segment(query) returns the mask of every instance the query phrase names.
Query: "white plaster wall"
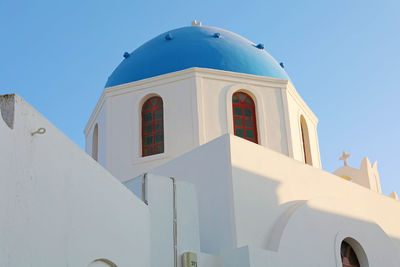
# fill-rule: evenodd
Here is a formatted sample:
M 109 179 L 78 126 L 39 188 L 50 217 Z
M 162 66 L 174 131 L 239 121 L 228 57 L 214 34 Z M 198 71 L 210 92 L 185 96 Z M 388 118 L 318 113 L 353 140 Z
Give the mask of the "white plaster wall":
M 112 176 L 17 95 L 16 102 L 14 130 L 10 130 L 0 118 L 0 179 L 0 266 L 87 266 L 96 259 L 106 258 L 120 266 L 150 266 L 150 242 L 149 215 L 147 207 Z M 41 127 L 47 129 L 45 134 L 31 136 L 31 133 Z
M 200 248 L 202 252 L 214 254 L 219 254 L 220 249 L 225 248 L 232 248 L 236 243 L 234 233 L 234 221 L 230 164 L 229 156 L 225 158 L 225 155 L 229 155 L 229 139 L 223 138 L 219 138 L 209 143 L 199 147 L 192 151 L 172 160 L 167 163 L 150 171 L 153 173 L 169 177 L 174 177 L 179 180 L 188 182 L 195 185 L 197 192 L 199 204 Z
M 126 181 L 162 164 L 220 136 L 227 133 L 233 134 L 232 94 L 239 90 L 243 90 L 252 96 L 256 104 L 256 113 L 259 144 L 278 152 L 301 160 L 301 140 L 298 135 L 298 125 L 290 126 L 298 123 L 293 114 L 298 113 L 299 106 L 291 97 L 288 101 L 286 90 L 291 84 L 286 80 L 215 70 L 195 68 L 185 70 L 105 89 L 101 98 L 85 129 L 87 142 L 91 142 L 91 130 L 97 120 L 107 120 L 106 139 L 107 154 L 105 164 L 101 161 L 113 175 L 122 181 Z M 162 96 L 164 103 L 164 127 L 165 153 L 141 158 L 141 106 L 146 97 L 157 95 Z M 319 158 L 318 143 L 315 128 L 316 124 L 309 126 L 311 137 L 316 140 L 312 145 L 313 160 Z M 312 114 L 296 93 L 298 100 L 305 105 L 300 107 L 308 114 Z M 88 151 L 91 145 L 87 143 Z M 295 92 L 294 88 L 290 89 Z
M 286 86 L 286 81 L 270 78 L 265 78 L 261 81 L 256 79 L 253 75 L 236 75 L 229 72 L 225 72 L 203 71 L 198 76 L 200 88 L 199 105 L 201 120 L 200 133 L 203 133 L 202 143 L 205 143 L 224 134 L 228 133 L 233 134 L 232 94 L 238 91 L 243 91 L 252 96 L 256 106 L 256 114 L 258 137 L 259 144 L 263 146 L 268 147 L 278 152 L 288 155 L 287 133 L 285 121 L 283 101 L 281 93 L 282 87 Z
M 198 260 L 198 267 L 223 267 L 221 259 L 218 256 L 204 253 L 199 253 L 197 254 Z
M 170 179 L 154 175 L 148 175 L 147 182 L 148 203 L 150 212 L 151 238 L 151 267 L 164 266 L 174 266 L 174 253 L 173 230 L 173 187 Z
M 133 193 L 143 199 L 143 190 L 144 188 L 146 201 L 148 204 L 150 213 L 151 235 L 152 266 L 174 266 L 174 217 L 174 189 L 173 191 L 174 182 L 170 177 L 157 175 L 150 173 L 145 174 L 124 183 Z M 181 255 L 185 252 L 200 252 L 199 220 L 198 215 L 198 204 L 195 186 L 189 183 L 183 182 L 175 179 L 176 218 L 177 228 L 177 260 L 178 266 L 181 266 Z M 212 262 L 212 260 L 208 260 L 205 262 Z M 214 267 L 214 265 L 210 265 L 207 267 Z M 143 189 L 143 180 L 145 186 Z
M 156 80 L 149 84 L 136 84 L 120 90 L 111 90 L 108 96 L 110 103 L 109 113 L 110 121 L 110 145 L 111 149 L 110 154 L 110 171 L 123 182 L 143 173 L 154 167 L 159 165 L 168 160 L 186 152 L 198 145 L 198 133 L 196 125 L 195 80 L 191 77 L 180 77 L 182 76 L 160 81 Z M 145 157 L 141 157 L 141 106 L 148 97 L 158 95 L 163 99 L 164 111 L 164 153 Z
M 300 266 L 332 266 L 335 253 L 335 236 L 344 233 L 343 237 L 354 236 L 371 255 L 371 266 L 396 266 L 398 259 L 395 254 L 400 252 L 400 202 L 344 180 L 339 177 L 299 162 L 280 154 L 237 137 L 224 135 L 196 149 L 157 168 L 153 172 L 164 175 L 172 175 L 180 179 L 194 183 L 198 191 L 199 201 L 199 208 L 201 249 L 208 253 L 220 254 L 221 249 L 226 250 L 247 246 L 271 252 L 266 255 L 261 252 L 254 253 L 254 262 L 274 262 L 273 266 L 294 266 L 295 260 L 303 262 Z M 302 213 L 300 208 L 305 202 L 314 203 L 309 211 Z M 320 251 L 321 257 L 309 258 L 306 251 Z M 325 261 L 329 261 L 328 265 L 322 265 L 322 261 L 329 251 L 330 255 Z M 327 202 L 318 202 L 317 199 L 332 199 Z M 311 240 L 315 240 L 315 247 L 310 247 Z M 382 254 L 380 246 L 388 250 Z
M 278 255 L 273 261 L 281 266 L 323 266 L 342 267 L 340 252 L 340 246 L 343 239 L 349 237 L 355 239 L 361 246 L 365 253 L 365 259 L 360 252 L 358 256 L 361 266 L 379 267 L 380 266 L 400 266 L 399 249 L 394 246 L 393 242 L 383 230 L 371 218 L 371 214 L 366 215 L 364 209 L 354 205 L 350 205 L 346 199 L 330 198 L 317 198 L 306 202 L 297 208 L 288 221 L 280 241 Z
M 176 180 L 176 195 L 177 217 L 177 238 L 178 260 L 178 266 L 182 266 L 181 260 L 181 256 L 183 253 L 188 251 L 193 252 L 200 252 L 200 237 L 199 228 L 198 205 L 198 201 L 196 189 L 194 185 L 178 180 Z M 208 267 L 217 267 L 217 266 L 209 264 Z
M 288 243 L 297 244 L 296 247 L 308 238 L 323 239 L 321 233 L 313 230 L 323 223 L 325 229 L 338 232 L 346 228 L 347 221 L 351 222 L 360 229 L 365 229 L 364 225 L 380 226 L 386 234 L 392 241 L 392 247 L 387 246 L 388 251 L 395 249 L 400 252 L 400 202 L 344 180 L 334 175 L 292 160 L 282 155 L 261 147 L 246 143 L 239 138 L 231 135 L 232 177 L 233 181 L 236 233 L 238 246 L 250 245 L 266 249 L 273 249 L 280 238 L 273 236 L 279 231 L 285 232 L 284 220 L 279 218 L 284 214 L 300 200 L 310 200 L 318 198 L 333 198 L 335 203 L 346 202 L 338 208 L 331 208 L 327 205 L 314 209 L 315 221 L 313 216 L 308 217 L 308 229 L 299 232 L 300 224 L 293 226 L 293 231 L 288 236 Z M 370 240 L 364 244 L 369 251 L 379 247 L 379 241 L 376 245 Z M 325 242 L 330 242 L 332 250 L 335 241 L 326 236 Z M 360 236 L 371 235 L 368 231 L 364 231 Z M 300 232 L 305 236 L 300 238 Z M 353 232 L 349 230 L 349 235 Z M 318 222 L 319 217 L 322 221 Z
M 108 134 L 108 130 L 109 126 L 107 123 L 106 115 L 107 113 L 107 101 L 104 101 L 101 105 L 98 115 L 91 126 L 88 130 L 88 134 L 85 136 L 86 144 L 86 152 L 92 157 L 92 144 L 94 128 L 97 123 L 98 125 L 98 162 L 103 166 L 109 170 L 108 162 L 107 157 L 108 159 L 109 147 L 107 146 Z

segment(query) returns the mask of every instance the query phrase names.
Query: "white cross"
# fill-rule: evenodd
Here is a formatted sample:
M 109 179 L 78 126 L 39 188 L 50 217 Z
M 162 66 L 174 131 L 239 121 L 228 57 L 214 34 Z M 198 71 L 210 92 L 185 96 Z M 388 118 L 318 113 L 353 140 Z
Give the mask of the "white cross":
M 199 20 L 199 22 L 197 22 L 196 18 L 195 20 L 193 20 L 191 25 L 194 26 L 202 26 L 202 24 Z
M 344 164 L 344 166 L 348 166 L 348 158 L 352 155 L 350 154 L 346 154 L 346 151 L 343 151 L 342 155 L 339 159 L 339 160 L 343 160 Z

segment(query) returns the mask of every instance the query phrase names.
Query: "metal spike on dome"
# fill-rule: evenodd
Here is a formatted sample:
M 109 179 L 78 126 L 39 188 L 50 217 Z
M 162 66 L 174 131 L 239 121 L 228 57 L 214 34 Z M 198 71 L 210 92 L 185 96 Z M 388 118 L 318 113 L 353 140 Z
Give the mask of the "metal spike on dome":
M 220 38 L 220 35 L 222 34 L 218 33 L 214 33 L 213 37 L 216 38 Z
M 285 68 L 284 64 L 285 63 L 281 62 L 278 64 L 283 68 Z
M 171 34 L 169 32 L 165 37 L 166 40 L 172 40 L 173 39 Z
M 260 43 L 256 46 L 258 49 L 264 49 L 264 44 Z
M 123 55 L 124 58 L 127 58 L 131 55 L 127 52 L 125 52 Z

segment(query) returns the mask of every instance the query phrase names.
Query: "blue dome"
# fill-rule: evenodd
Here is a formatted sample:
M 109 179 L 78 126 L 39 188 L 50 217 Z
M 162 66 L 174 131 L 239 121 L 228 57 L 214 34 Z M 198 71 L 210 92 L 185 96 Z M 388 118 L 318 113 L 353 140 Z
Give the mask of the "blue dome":
M 193 67 L 207 68 L 284 79 L 289 79 L 286 73 L 273 57 L 264 50 L 262 45 L 256 45 L 248 40 L 234 33 L 219 28 L 202 26 L 190 26 L 169 31 L 158 36 L 147 42 L 134 51 L 130 54 L 126 53 L 125 58 L 109 77 L 105 87 L 110 87 L 140 80 Z

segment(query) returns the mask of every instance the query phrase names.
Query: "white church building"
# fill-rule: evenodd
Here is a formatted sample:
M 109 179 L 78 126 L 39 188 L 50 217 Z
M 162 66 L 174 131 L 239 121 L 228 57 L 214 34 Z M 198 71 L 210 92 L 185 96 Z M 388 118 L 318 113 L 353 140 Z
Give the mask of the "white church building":
M 298 93 L 281 64 L 264 50 L 264 45 L 254 43 L 236 34 L 220 28 L 204 26 L 194 21 L 191 26 L 175 29 L 162 34 L 147 42 L 131 53 L 125 53 L 123 60 L 110 76 L 85 129 L 86 149 L 85 153 L 18 95 L 0 95 L 0 267 L 194 267 L 400 267 L 400 203 L 395 192 L 387 196 L 382 194 L 377 166 L 365 158 L 358 168 L 348 166 L 346 153 L 341 157 L 345 164 L 333 173 L 322 171 L 317 132 L 318 119 Z

